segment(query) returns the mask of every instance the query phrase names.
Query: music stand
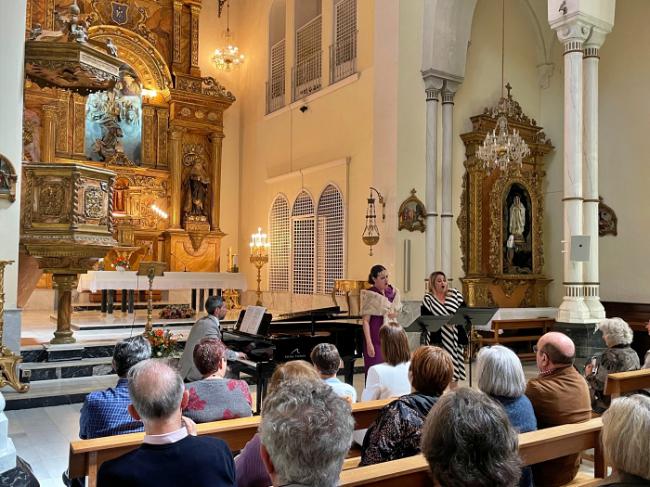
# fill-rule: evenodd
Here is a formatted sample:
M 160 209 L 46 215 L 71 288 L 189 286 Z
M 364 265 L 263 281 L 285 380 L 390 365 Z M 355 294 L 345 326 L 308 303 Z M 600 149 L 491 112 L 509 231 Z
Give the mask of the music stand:
M 150 332 L 153 327 L 153 323 L 152 316 L 153 312 L 152 295 L 152 289 L 153 281 L 156 276 L 162 276 L 167 267 L 167 262 L 147 261 L 140 263 L 137 274 L 139 276 L 147 276 L 149 283 L 148 296 L 147 319 L 145 326 L 145 333 Z
M 472 387 L 472 345 L 474 326 L 475 324 L 480 326 L 485 325 L 490 321 L 498 309 L 499 308 L 476 308 L 460 307 L 455 314 L 448 318 L 448 323 L 465 327 L 469 327 L 469 335 L 468 344 L 470 352 L 469 357 L 469 386 Z
M 427 333 L 439 331 L 443 326 L 449 322 L 450 316 L 421 315 L 404 329 L 407 332 L 418 332 Z

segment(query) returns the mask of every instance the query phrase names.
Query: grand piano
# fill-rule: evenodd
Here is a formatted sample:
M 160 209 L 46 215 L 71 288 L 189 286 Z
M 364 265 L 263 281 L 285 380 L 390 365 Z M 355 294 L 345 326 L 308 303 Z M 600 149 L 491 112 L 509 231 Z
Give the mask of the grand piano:
M 256 410 L 259 414 L 261 404 L 266 391 L 266 384 L 278 364 L 293 360 L 310 360 L 309 356 L 314 346 L 323 342 L 335 344 L 344 364 L 345 381 L 352 385 L 354 370 L 354 361 L 361 356 L 363 333 L 360 319 L 341 315 L 341 309 L 337 306 L 281 315 L 273 322 L 271 314 L 265 314 L 259 326 L 257 335 L 239 331 L 246 310 L 241 311 L 235 330 L 222 332 L 222 338 L 228 348 L 246 353 L 249 360 L 230 361 L 229 366 L 234 373 L 245 373 L 254 377 L 257 385 Z

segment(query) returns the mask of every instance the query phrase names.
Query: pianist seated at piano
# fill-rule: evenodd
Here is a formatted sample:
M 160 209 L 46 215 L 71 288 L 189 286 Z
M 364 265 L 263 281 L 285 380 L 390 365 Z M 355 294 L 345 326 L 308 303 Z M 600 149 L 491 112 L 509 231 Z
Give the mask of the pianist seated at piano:
M 252 400 L 249 388 L 245 381 L 225 378 L 227 363 L 225 354 L 227 350 L 223 343 L 215 338 L 204 338 L 194 347 L 193 354 L 194 364 L 203 377 L 201 380 L 187 384 L 186 388 L 189 392 L 189 400 L 183 414 L 198 423 L 252 416 Z
M 187 339 L 183 353 L 179 363 L 179 371 L 181 375 L 186 382 L 195 381 L 202 379 L 202 375 L 197 369 L 194 364 L 193 355 L 194 347 L 204 338 L 216 338 L 222 341 L 222 334 L 219 321 L 225 318 L 227 311 L 226 304 L 221 296 L 209 296 L 205 303 L 205 308 L 207 315 L 199 319 L 193 326 Z M 237 352 L 232 350 L 226 349 L 226 360 L 232 360 L 243 359 L 247 358 L 245 353 Z
M 399 291 L 389 284 L 387 269 L 381 265 L 374 265 L 369 272 L 368 283 L 372 285 L 369 290 L 361 290 L 361 312 L 363 319 L 364 347 L 363 346 L 364 367 L 367 376 L 369 367 L 384 361 L 381 353 L 379 331 L 382 325 L 391 322 L 397 322 L 397 317 L 402 307 Z
M 330 343 L 320 343 L 313 348 L 310 356 L 311 360 L 324 382 L 328 384 L 338 396 L 348 399 L 352 403 L 357 402 L 357 393 L 353 386 L 344 382 L 337 378 L 337 374 L 342 362 L 336 346 Z

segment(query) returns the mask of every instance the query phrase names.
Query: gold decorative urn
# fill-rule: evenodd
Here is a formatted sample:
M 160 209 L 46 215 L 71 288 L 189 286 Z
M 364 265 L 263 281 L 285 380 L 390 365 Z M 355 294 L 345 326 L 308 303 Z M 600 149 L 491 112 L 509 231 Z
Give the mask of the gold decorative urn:
M 77 284 L 78 274 L 84 273 L 111 248 L 117 244 L 113 237 L 112 209 L 113 201 L 112 195 L 115 173 L 106 169 L 74 163 L 23 164 L 21 235 L 21 245 L 27 253 L 36 258 L 41 269 L 52 274 L 53 286 L 58 290 L 57 329 L 50 343 L 59 344 L 76 342 L 71 329 L 71 291 Z

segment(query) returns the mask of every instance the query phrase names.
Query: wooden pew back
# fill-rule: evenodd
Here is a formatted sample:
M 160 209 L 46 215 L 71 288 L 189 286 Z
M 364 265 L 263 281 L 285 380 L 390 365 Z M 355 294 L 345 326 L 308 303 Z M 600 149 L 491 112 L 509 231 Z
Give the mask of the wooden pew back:
M 73 478 L 89 476 L 89 486 L 95 485 L 98 470 L 102 463 L 122 455 L 139 447 L 143 440 L 145 433 L 133 433 L 93 439 L 72 441 L 70 445 L 69 464 L 69 477 Z M 257 431 L 260 423 L 260 416 L 232 419 L 200 424 L 197 425 L 197 431 L 199 435 L 208 435 L 224 440 L 232 451 L 241 450 Z M 394 399 L 379 400 L 356 403 L 351 406 L 357 429 L 368 428 L 377 416 L 382 408 Z
M 519 453 L 525 465 L 529 465 L 594 448 L 595 453 L 594 472 L 596 477 L 603 477 L 605 473 L 603 454 L 599 436 L 602 425 L 602 421 L 599 417 L 582 423 L 558 426 L 519 435 Z M 426 460 L 422 455 L 402 459 L 343 471 L 340 477 L 340 487 L 364 486 L 403 487 L 407 485 L 411 487 L 428 486 L 432 485 Z
M 607 376 L 604 392 L 606 395 L 610 395 L 612 399 L 619 397 L 624 394 L 646 388 L 650 388 L 650 369 L 643 369 L 634 371 L 614 373 Z

